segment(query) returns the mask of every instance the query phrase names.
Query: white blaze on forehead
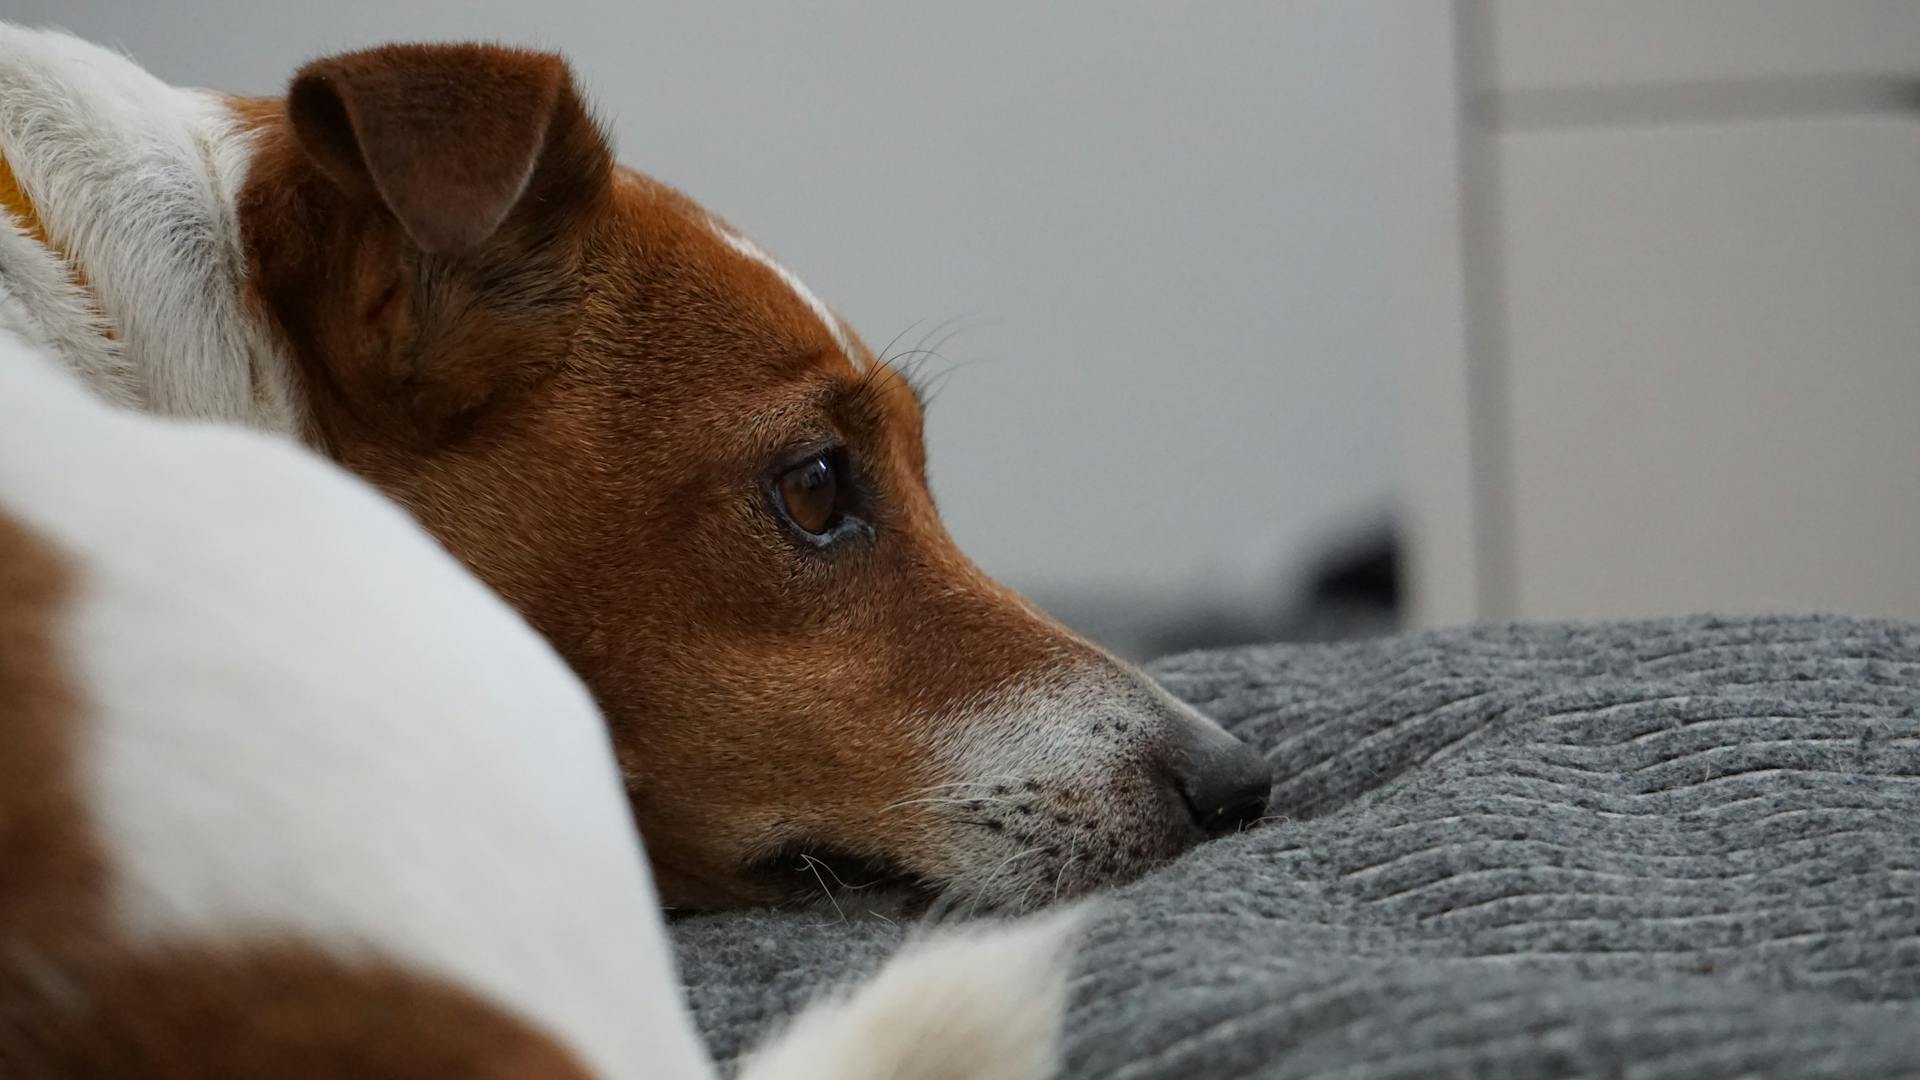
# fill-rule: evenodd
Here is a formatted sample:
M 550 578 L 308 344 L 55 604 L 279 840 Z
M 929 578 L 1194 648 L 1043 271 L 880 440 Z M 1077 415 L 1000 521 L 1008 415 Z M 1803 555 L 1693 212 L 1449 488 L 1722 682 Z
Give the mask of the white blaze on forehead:
M 842 322 L 812 290 L 794 274 L 751 240 L 710 219 L 710 225 L 718 236 L 735 252 L 766 267 L 802 301 L 824 325 L 841 351 L 853 362 L 859 362 Z

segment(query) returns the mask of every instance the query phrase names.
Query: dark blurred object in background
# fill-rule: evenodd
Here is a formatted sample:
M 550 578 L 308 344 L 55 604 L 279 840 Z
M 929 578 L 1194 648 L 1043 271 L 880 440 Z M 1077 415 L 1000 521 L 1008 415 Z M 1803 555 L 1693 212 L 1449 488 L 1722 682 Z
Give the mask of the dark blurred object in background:
M 1197 649 L 1272 642 L 1327 642 L 1378 636 L 1395 632 L 1402 624 L 1404 596 L 1401 575 L 1402 546 L 1396 524 L 1390 518 L 1341 532 L 1310 559 L 1297 587 L 1279 589 L 1269 610 L 1206 608 L 1187 603 L 1161 606 L 1121 601 L 1051 603 L 1055 616 L 1121 655 L 1133 659 L 1148 659 Z
M 1273 640 L 1300 641 L 1334 641 L 1376 636 L 1393 632 L 1400 624 L 1402 593 L 1400 583 L 1401 547 L 1396 529 L 1388 522 L 1357 535 L 1320 557 L 1304 598 L 1278 626 Z

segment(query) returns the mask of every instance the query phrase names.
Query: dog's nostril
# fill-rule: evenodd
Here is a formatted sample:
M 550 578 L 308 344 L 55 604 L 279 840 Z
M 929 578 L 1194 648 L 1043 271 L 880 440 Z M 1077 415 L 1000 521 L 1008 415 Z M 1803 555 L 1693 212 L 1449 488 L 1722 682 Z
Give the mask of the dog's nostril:
M 1211 836 L 1229 835 L 1249 828 L 1261 821 L 1267 809 L 1269 787 L 1256 797 L 1251 797 L 1222 808 L 1210 819 L 1202 824 L 1202 828 Z
M 1272 784 L 1272 770 L 1264 757 L 1242 742 L 1226 736 L 1191 754 L 1183 768 L 1176 769 L 1176 785 L 1194 823 L 1211 838 L 1234 833 L 1257 823 L 1267 810 Z

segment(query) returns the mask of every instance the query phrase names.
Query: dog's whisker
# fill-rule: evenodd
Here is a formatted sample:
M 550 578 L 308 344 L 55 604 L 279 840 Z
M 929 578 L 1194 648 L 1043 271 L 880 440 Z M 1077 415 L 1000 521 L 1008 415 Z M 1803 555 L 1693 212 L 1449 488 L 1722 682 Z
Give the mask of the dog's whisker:
M 977 317 L 978 312 L 964 312 L 945 319 L 931 327 L 920 337 L 915 346 L 916 350 L 924 346 L 931 338 L 946 331 L 965 320 Z
M 889 340 L 885 346 L 876 353 L 876 364 L 883 365 L 889 363 L 889 353 L 902 337 L 911 332 L 923 323 L 925 319 L 916 319 L 906 327 L 899 331 Z
M 1081 858 L 1075 843 L 1072 854 L 1062 864 L 1057 872 L 1052 897 L 1053 901 L 1058 902 L 1064 881 L 1064 877 L 1069 868 Z
M 1004 786 L 1023 782 L 1022 778 L 1009 774 L 996 774 L 981 779 L 957 781 L 928 785 L 912 792 L 900 803 L 893 804 L 893 806 L 903 805 L 912 800 L 935 795 L 939 792 L 962 788 L 992 788 L 996 786 Z M 980 796 L 982 800 L 990 796 Z M 882 809 L 892 809 L 891 805 Z
M 923 410 L 931 407 L 932 403 L 939 397 L 955 372 L 959 370 L 960 365 L 955 365 L 939 375 L 936 381 L 931 381 L 920 389 L 922 406 Z
M 921 347 L 928 353 L 938 356 L 946 347 L 963 334 L 978 327 L 980 323 L 975 323 L 957 326 L 950 330 L 931 345 Z
M 956 817 L 944 820 L 948 823 L 960 826 L 969 826 L 983 829 L 997 833 L 1004 832 L 1005 828 L 1004 822 L 989 818 L 985 819 Z
M 800 857 L 805 860 L 817 878 L 822 869 L 845 891 L 859 891 L 874 887 L 878 882 L 869 882 L 857 885 L 849 884 L 839 877 L 830 865 L 810 855 L 803 852 Z
M 904 800 L 882 808 L 879 812 L 883 813 L 899 808 L 918 805 L 949 805 L 970 806 L 983 804 L 1006 805 L 1015 805 L 1012 799 L 998 796 L 954 796 Z
M 911 349 L 894 351 L 893 347 L 907 331 L 896 334 L 862 381 L 862 389 L 879 387 L 881 378 L 900 378 L 921 402 L 923 409 L 933 399 L 928 388 L 937 385 L 931 380 L 922 380 L 920 374 L 926 363 L 933 359 L 939 359 L 950 366 L 938 376 L 940 386 L 960 366 L 940 352 L 961 334 L 978 326 L 977 313 L 966 313 L 942 321 L 927 330 Z
M 1017 860 L 1041 853 L 1042 849 L 1038 847 L 1028 847 L 1002 860 L 974 892 L 975 898 L 968 911 L 968 918 L 975 916 L 979 904 L 987 899 L 989 889 L 1002 873 Z
M 847 921 L 846 916 L 820 874 L 818 861 L 810 856 L 802 853 L 801 857 L 805 862 L 807 867 L 813 874 L 820 887 L 823 894 L 835 911 L 842 923 Z
M 918 789 L 912 794 L 920 795 L 958 787 L 990 787 L 999 784 L 1020 783 L 1022 778 L 1008 774 L 999 774 L 979 779 L 956 781 L 929 785 Z

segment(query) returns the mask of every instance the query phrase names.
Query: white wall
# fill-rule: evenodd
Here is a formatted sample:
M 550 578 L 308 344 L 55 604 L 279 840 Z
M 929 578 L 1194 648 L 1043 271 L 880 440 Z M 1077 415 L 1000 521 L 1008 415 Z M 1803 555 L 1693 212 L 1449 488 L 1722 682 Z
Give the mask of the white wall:
M 1913 299 L 1920 276 L 1920 157 L 1913 87 L 1920 76 L 1920 4 L 1879 0 L 1609 0 L 1458 0 L 1459 35 L 1432 26 L 1403 36 L 1417 50 L 1401 68 L 1464 84 L 1463 111 L 1440 94 L 1397 95 L 1435 140 L 1395 171 L 1418 181 L 1403 203 L 1418 247 L 1455 249 L 1410 267 L 1406 326 L 1436 346 L 1423 355 L 1410 340 L 1409 494 L 1413 624 L 1814 611 L 1920 618 L 1914 539 L 1920 532 L 1920 310 Z M 1419 7 L 1429 24 L 1447 19 L 1445 7 Z
M 955 318 L 972 327 L 944 351 L 960 363 L 930 416 L 935 488 L 956 536 L 991 571 L 1054 605 L 1270 607 L 1298 557 L 1351 516 L 1384 511 L 1397 486 L 1395 340 L 1389 314 L 1389 9 L 1355 2 L 1136 3 L 598 4 L 577 0 L 485 0 L 471 3 L 323 0 L 294 5 L 236 0 L 8 0 L 7 15 L 118 44 L 174 82 L 274 93 L 303 58 L 389 39 L 490 38 L 568 52 L 630 163 L 682 187 L 775 250 L 879 345 Z

